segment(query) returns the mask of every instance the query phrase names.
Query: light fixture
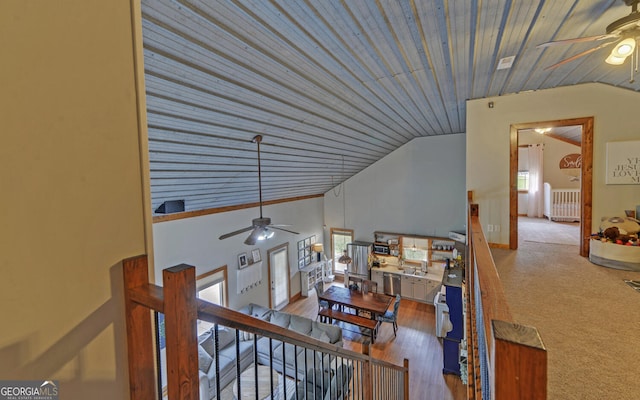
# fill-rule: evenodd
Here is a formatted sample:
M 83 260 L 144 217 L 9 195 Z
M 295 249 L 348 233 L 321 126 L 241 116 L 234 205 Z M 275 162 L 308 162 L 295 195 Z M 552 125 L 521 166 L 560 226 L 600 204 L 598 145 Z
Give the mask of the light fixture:
M 636 39 L 629 37 L 619 42 L 611 52 L 609 56 L 605 61 L 609 64 L 614 65 L 621 65 L 625 61 L 628 56 L 632 55 L 636 45 Z
M 544 134 L 552 130 L 550 129 L 552 128 L 536 128 L 535 131 L 536 132 L 540 134 Z
M 639 62 L 638 46 L 636 46 L 636 36 L 630 36 L 619 42 L 611 52 L 609 56 L 605 60 L 605 62 L 611 65 L 622 65 L 629 56 L 631 57 L 630 68 L 630 76 L 629 83 L 635 83 L 634 75 L 638 72 Z M 635 29 L 631 34 L 636 34 L 639 32 Z
M 626 58 L 627 57 L 619 57 L 615 56 L 612 54 L 610 54 L 605 61 L 607 63 L 611 65 L 622 65 L 624 62 Z
M 352 261 L 351 257 L 348 256 L 347 251 L 348 250 L 344 250 L 343 253 L 343 254 L 338 260 L 339 263 L 344 264 L 350 264 Z
M 631 38 L 627 38 L 618 43 L 614 49 L 613 49 L 611 54 L 617 57 L 626 57 L 630 55 L 633 51 L 635 47 L 636 43 L 635 44 L 635 39 Z
M 321 255 L 324 249 L 323 248 L 323 244 L 321 243 L 316 243 L 312 245 L 312 251 L 316 252 L 317 254 L 317 260 L 318 262 L 321 261 Z
M 270 230 L 265 227 L 265 229 L 264 227 L 258 236 L 257 239 L 258 240 L 260 241 L 272 238 L 275 234 L 275 232 Z

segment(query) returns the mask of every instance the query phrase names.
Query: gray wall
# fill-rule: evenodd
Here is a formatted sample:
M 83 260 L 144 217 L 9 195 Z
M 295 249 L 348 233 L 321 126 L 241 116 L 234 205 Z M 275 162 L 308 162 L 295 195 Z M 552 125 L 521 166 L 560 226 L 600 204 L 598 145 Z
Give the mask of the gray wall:
M 325 223 L 325 233 L 329 235 L 329 228 L 337 228 L 344 227 L 354 229 L 355 240 L 372 241 L 374 230 L 424 235 L 447 236 L 449 231 L 464 229 L 466 218 L 465 165 L 465 134 L 450 135 L 416 138 L 346 181 L 343 187 L 327 192 L 324 197 Z M 343 210 L 343 200 L 346 205 Z M 328 236 L 325 242 L 329 243 Z
M 300 291 L 300 280 L 297 264 L 297 241 L 315 235 L 321 242 L 322 235 L 323 211 L 322 206 L 323 198 L 311 199 L 266 206 L 263 209 L 263 216 L 271 218 L 274 224 L 286 224 L 291 226 L 285 228 L 301 233 L 297 235 L 278 231 L 274 238 L 250 247 L 243 243 L 249 233 L 239 235 L 223 240 L 217 239 L 220 235 L 252 225 L 251 220 L 259 216 L 258 208 L 248 209 L 157 223 L 153 225 L 156 279 L 161 285 L 162 269 L 183 263 L 195 266 L 197 276 L 227 264 L 228 270 L 230 307 L 237 309 L 248 303 L 268 304 L 269 293 L 267 251 L 284 243 L 289 243 L 289 258 L 291 275 L 290 286 L 292 296 Z M 250 254 L 251 250 L 257 248 L 261 250 L 263 283 L 239 296 L 237 292 L 237 278 L 238 264 L 237 255 L 244 252 Z

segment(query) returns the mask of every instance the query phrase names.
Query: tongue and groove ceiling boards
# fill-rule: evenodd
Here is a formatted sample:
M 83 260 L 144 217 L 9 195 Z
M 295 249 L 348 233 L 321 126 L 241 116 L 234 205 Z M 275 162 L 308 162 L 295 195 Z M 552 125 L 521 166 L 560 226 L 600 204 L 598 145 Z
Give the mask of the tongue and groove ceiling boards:
M 253 136 L 262 134 L 261 153 L 263 201 L 271 201 L 322 194 L 416 137 L 465 133 L 465 100 L 596 81 L 638 91 L 638 83 L 630 83 L 628 66 L 613 67 L 603 62 L 610 50 L 598 51 L 550 71 L 543 68 L 592 47 L 593 43 L 578 43 L 537 50 L 536 45 L 552 40 L 601 34 L 609 22 L 630 13 L 623 1 L 565 0 L 544 1 L 464 0 L 142 0 L 144 61 L 153 209 L 168 200 L 185 200 L 186 211 L 231 207 L 258 202 L 257 161 Z M 516 56 L 510 69 L 496 69 L 501 58 Z

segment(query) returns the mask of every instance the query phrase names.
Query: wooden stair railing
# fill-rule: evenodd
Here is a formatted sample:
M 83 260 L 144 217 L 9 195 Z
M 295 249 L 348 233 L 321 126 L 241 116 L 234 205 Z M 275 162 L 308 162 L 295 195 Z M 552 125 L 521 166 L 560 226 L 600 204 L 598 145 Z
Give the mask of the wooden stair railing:
M 199 398 L 198 350 L 196 327 L 198 319 L 280 341 L 354 362 L 361 366 L 354 374 L 354 382 L 358 377 L 358 386 L 352 388 L 351 397 L 365 400 L 386 398 L 379 393 L 389 393 L 390 388 L 396 388 L 393 397 L 408 400 L 409 364 L 405 358 L 403 367 L 370 357 L 368 343 L 363 344 L 363 353 L 358 353 L 312 339 L 307 336 L 236 311 L 209 303 L 196 297 L 194 267 L 183 264 L 163 270 L 163 287 L 148 283 L 148 268 L 146 255 L 123 260 L 123 272 L 125 288 L 125 312 L 126 316 L 130 391 L 130 400 L 149 400 L 158 399 L 156 371 L 157 365 L 154 347 L 153 322 L 152 311 L 163 313 L 165 318 L 167 389 L 167 399 L 195 400 Z M 390 379 L 394 374 L 402 379 Z
M 470 204 L 469 211 L 468 238 L 469 248 L 466 266 L 467 288 L 467 340 L 468 362 L 468 399 L 500 400 L 525 399 L 545 400 L 547 396 L 547 353 L 541 338 L 536 328 L 517 324 L 512 318 L 499 276 L 479 219 L 479 208 L 477 204 Z

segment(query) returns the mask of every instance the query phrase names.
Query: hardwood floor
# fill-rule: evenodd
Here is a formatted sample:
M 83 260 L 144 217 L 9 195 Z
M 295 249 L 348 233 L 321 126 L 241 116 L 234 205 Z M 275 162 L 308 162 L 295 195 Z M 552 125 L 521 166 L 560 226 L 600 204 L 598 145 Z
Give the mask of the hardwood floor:
M 431 399 L 456 400 L 466 399 L 466 387 L 458 376 L 442 374 L 443 361 L 442 356 L 442 339 L 438 339 L 435 335 L 435 312 L 433 306 L 409 300 L 402 299 L 399 310 L 397 337 L 394 337 L 392 324 L 388 323 L 382 324 L 375 344 L 370 347 L 370 352 L 373 357 L 394 363 L 401 366 L 405 357 L 409 360 L 409 383 L 410 399 L 415 400 Z M 315 319 L 317 314 L 317 299 L 315 292 L 311 292 L 309 297 L 292 303 L 285 307 L 283 311 Z M 351 350 L 361 352 L 362 344 L 346 339 L 344 341 L 344 347 Z M 342 285 L 342 282 L 333 282 L 337 285 Z M 344 336 L 348 337 L 349 333 L 345 331 Z

